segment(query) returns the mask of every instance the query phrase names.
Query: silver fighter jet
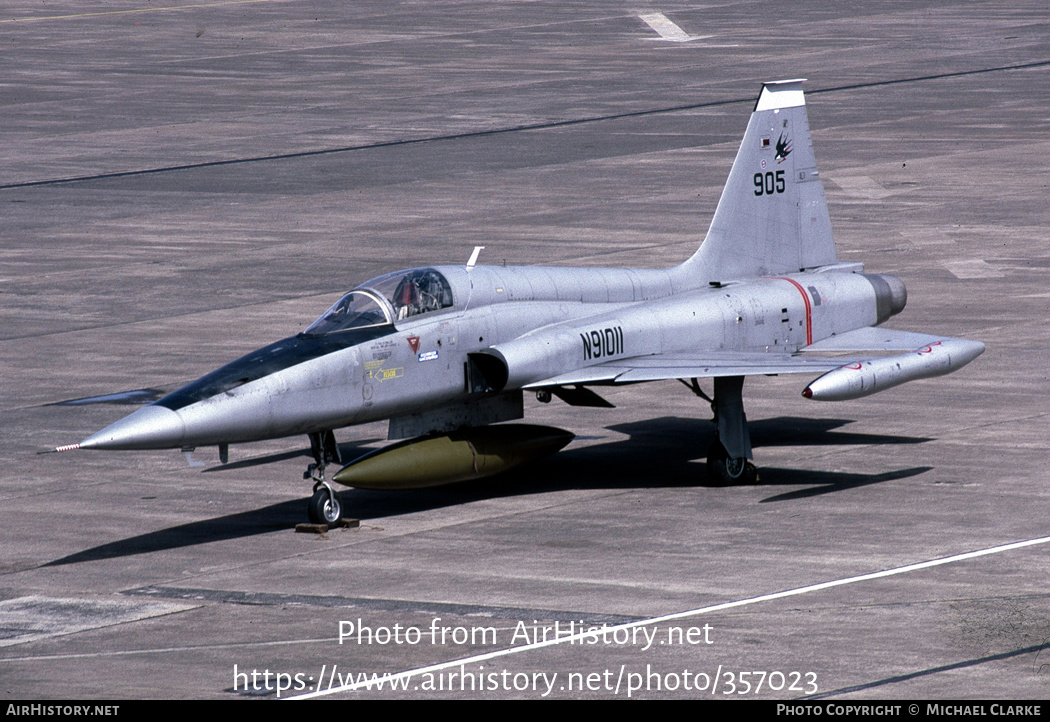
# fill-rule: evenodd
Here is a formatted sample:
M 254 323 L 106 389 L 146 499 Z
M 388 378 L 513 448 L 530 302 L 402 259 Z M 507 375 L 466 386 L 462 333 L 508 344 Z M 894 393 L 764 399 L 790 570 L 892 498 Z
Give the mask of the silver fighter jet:
M 864 274 L 862 264 L 837 260 L 824 192 L 813 155 L 801 79 L 764 83 L 704 243 L 690 259 L 667 270 L 476 266 L 477 248 L 466 265 L 408 269 L 375 278 L 350 291 L 303 332 L 247 354 L 65 449 L 163 449 L 218 445 L 224 463 L 231 444 L 307 433 L 315 460 L 303 477 L 315 481 L 308 514 L 315 523 L 336 523 L 341 517 L 340 501 L 325 473 L 326 465 L 342 463 L 332 429 L 389 418 L 389 438 L 404 440 L 344 465 L 332 480 L 363 488 L 413 488 L 485 476 L 561 449 L 573 436 L 557 428 L 495 423 L 522 418 L 525 390 L 548 402 L 553 395 L 575 406 L 610 406 L 592 387 L 677 378 L 713 404 L 717 430 L 707 456 L 707 473 L 715 483 L 746 483 L 757 478 L 741 394 L 747 374 L 821 373 L 801 393 L 814 401 L 858 398 L 911 380 L 949 373 L 967 364 L 985 350 L 980 342 L 877 328 L 906 305 L 906 288 L 895 276 Z M 701 392 L 699 378 L 713 378 L 713 399 Z

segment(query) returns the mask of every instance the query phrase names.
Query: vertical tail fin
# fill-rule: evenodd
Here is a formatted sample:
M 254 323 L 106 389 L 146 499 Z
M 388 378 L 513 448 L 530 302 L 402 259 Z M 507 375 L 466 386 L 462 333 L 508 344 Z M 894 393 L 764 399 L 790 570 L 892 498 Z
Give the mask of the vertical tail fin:
M 764 83 L 705 240 L 698 251 L 682 267 L 690 273 L 702 274 L 708 282 L 792 272 L 837 262 L 824 192 L 816 167 L 811 141 L 801 79 Z

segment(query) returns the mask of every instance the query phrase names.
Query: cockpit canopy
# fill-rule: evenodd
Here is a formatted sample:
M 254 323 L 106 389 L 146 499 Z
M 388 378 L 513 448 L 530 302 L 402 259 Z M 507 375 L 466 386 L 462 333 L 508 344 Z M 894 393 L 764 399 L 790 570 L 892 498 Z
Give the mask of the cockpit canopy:
M 355 329 L 389 324 L 421 314 L 453 307 L 453 297 L 450 285 L 444 276 L 432 267 L 395 272 L 373 279 L 346 294 L 303 332 L 304 336 L 320 336 Z
M 362 284 L 360 288 L 373 290 L 389 302 L 393 310 L 395 320 L 402 320 L 419 314 L 441 310 L 453 306 L 453 297 L 450 285 L 444 276 L 433 268 L 424 268 L 397 272 L 385 275 Z

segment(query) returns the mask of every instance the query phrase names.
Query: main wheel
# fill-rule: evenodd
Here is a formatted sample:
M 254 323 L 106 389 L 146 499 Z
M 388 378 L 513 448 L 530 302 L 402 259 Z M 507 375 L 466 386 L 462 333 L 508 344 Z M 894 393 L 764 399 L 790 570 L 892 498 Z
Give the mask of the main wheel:
M 308 517 L 313 524 L 325 524 L 331 527 L 336 525 L 342 518 L 341 504 L 337 495 L 331 492 L 324 486 L 316 490 L 308 504 Z
M 745 457 L 738 458 L 730 457 L 717 436 L 709 449 L 707 460 L 707 474 L 710 481 L 719 486 L 752 484 L 758 481 L 757 467 Z

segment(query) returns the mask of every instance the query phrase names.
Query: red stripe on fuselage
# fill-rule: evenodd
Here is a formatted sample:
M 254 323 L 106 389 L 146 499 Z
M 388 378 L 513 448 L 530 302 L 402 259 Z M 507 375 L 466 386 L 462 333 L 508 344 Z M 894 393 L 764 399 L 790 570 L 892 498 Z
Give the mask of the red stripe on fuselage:
M 791 278 L 783 277 L 773 277 L 779 280 L 783 280 L 792 284 L 799 292 L 803 299 L 805 307 L 806 346 L 813 344 L 812 329 L 812 311 L 810 299 L 806 290 L 797 282 Z

